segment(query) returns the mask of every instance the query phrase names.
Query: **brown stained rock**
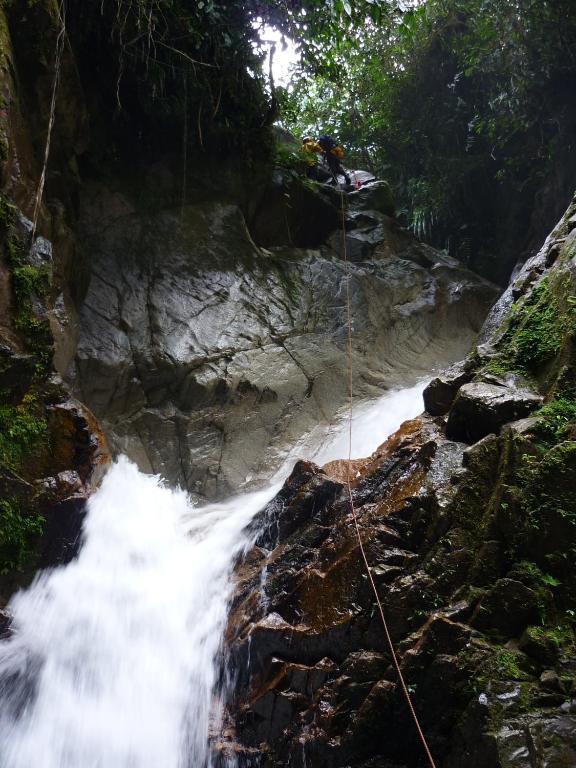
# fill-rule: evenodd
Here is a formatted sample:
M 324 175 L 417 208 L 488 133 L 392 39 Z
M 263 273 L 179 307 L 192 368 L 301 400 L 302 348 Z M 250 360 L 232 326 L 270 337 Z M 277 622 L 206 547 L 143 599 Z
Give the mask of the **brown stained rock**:
M 326 476 L 332 480 L 343 484 L 347 483 L 349 477 L 352 485 L 360 478 L 362 472 L 366 467 L 368 460 L 363 459 L 357 460 L 335 460 L 323 465 L 322 469 Z
M 352 720 L 345 734 L 343 746 L 346 754 L 353 755 L 356 759 L 368 756 L 378 750 L 386 728 L 391 719 L 396 691 L 396 684 L 386 680 L 381 680 L 373 686 L 369 694 Z
M 315 568 L 310 568 L 305 571 L 296 590 L 290 596 L 291 607 L 300 615 L 302 621 L 314 631 L 325 631 L 328 627 L 341 625 L 348 622 L 358 611 L 353 607 L 364 584 L 365 571 L 358 548 L 354 547 L 332 562 L 328 569 L 321 571 Z
M 367 458 L 352 460 L 336 460 L 323 465 L 322 470 L 327 477 L 343 484 L 346 483 L 349 473 L 352 487 L 356 487 L 361 483 L 363 478 L 372 475 L 379 468 L 397 451 L 404 449 L 409 450 L 417 450 L 425 442 L 428 432 L 428 424 L 420 417 L 419 417 L 403 423 L 397 431 L 392 435 Z
M 110 456 L 105 438 L 97 421 L 89 409 L 72 399 L 48 407 L 48 416 L 50 429 L 53 436 L 51 462 L 52 472 L 56 475 L 71 468 L 78 473 L 82 483 L 97 486 L 110 460 Z
M 354 681 L 360 683 L 374 683 L 383 677 L 390 663 L 388 657 L 375 651 L 361 650 L 349 654 L 341 666 L 342 672 Z

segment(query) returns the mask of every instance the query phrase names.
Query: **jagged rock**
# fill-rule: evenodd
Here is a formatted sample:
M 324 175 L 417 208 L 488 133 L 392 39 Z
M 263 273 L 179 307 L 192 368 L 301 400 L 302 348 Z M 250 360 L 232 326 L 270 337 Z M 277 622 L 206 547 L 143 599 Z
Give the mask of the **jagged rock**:
M 266 614 L 276 616 L 257 657 L 237 688 L 230 712 L 239 712 L 238 740 L 251 739 L 250 718 L 254 716 L 244 690 L 271 682 L 274 697 L 291 690 L 292 721 L 279 735 L 260 746 L 271 764 L 365 766 L 420 765 L 422 754 L 388 655 L 381 619 L 365 577 L 356 540 L 356 523 L 383 606 L 392 641 L 433 755 L 444 768 L 540 768 L 575 764 L 574 646 L 572 629 L 560 618 L 573 602 L 573 572 L 564 554 L 575 538 L 570 512 L 574 481 L 574 448 L 568 431 L 545 453 L 540 442 L 546 417 L 527 417 L 542 401 L 519 375 L 496 376 L 484 369 L 499 353 L 498 337 L 491 337 L 490 356 L 475 353 L 465 373 L 478 377 L 475 383 L 459 381 L 445 435 L 442 420 L 426 414 L 405 424 L 366 460 L 331 462 L 322 469 L 302 464 L 259 524 L 272 531 L 275 520 L 290 520 L 293 510 L 295 526 L 284 523 L 284 534 L 266 539 L 271 552 L 254 551 L 238 572 L 246 571 L 232 616 L 231 653 L 241 671 L 247 667 L 246 643 L 262 632 Z M 562 366 L 556 360 L 539 382 L 544 392 L 558 369 L 554 386 L 563 393 L 573 380 L 571 338 L 562 349 Z M 345 492 L 314 505 L 311 500 L 327 482 L 342 483 L 350 472 L 356 519 L 352 519 Z M 312 696 L 305 688 L 306 669 L 326 654 L 330 656 L 332 667 Z M 270 653 L 283 658 L 281 675 L 272 670 Z M 287 664 L 298 668 L 296 679 L 287 686 Z M 267 569 L 264 585 L 257 575 L 261 568 Z M 453 394 L 437 407 L 443 411 Z
M 381 742 L 384 723 L 392 717 L 393 701 L 396 691 L 396 684 L 386 680 L 381 680 L 373 686 L 369 694 L 352 720 L 344 736 L 343 747 L 345 755 L 356 760 L 365 758 L 378 751 Z
M 59 437 L 52 448 L 51 465 L 56 471 L 67 472 L 72 466 L 79 476 L 82 483 L 97 486 L 110 460 L 110 455 L 106 441 L 96 420 L 87 408 L 76 401 L 71 399 L 54 404 L 47 409 L 51 432 Z
M 65 470 L 55 475 L 36 481 L 37 490 L 47 501 L 52 499 L 59 500 L 71 496 L 82 489 L 83 483 L 81 478 L 76 470 Z
M 374 683 L 383 677 L 390 663 L 390 659 L 380 653 L 364 650 L 350 653 L 341 666 L 342 672 L 353 680 L 358 683 Z
M 559 646 L 556 640 L 548 633 L 540 627 L 527 627 L 520 639 L 518 645 L 519 649 L 525 653 L 543 664 L 552 664 L 557 660 L 559 653 Z
M 497 433 L 504 424 L 525 417 L 542 403 L 541 397 L 529 391 L 475 381 L 461 387 L 449 412 L 446 433 L 449 438 L 474 443 L 490 433 Z
M 30 249 L 27 257 L 30 264 L 37 268 L 49 267 L 52 263 L 52 243 L 45 238 L 40 236 L 35 238 L 34 243 Z
M 426 411 L 434 416 L 440 416 L 444 415 L 449 411 L 458 390 L 462 385 L 469 382 L 472 375 L 469 364 L 463 362 L 455 365 L 449 368 L 439 376 L 435 377 L 425 389 L 423 393 L 424 403 Z
M 8 402 L 15 403 L 19 402 L 24 394 L 29 388 L 34 375 L 35 365 L 35 359 L 33 355 L 25 354 L 14 351 L 11 347 L 4 344 L 0 344 L 0 389 L 5 393 L 5 397 Z
M 535 623 L 539 616 L 539 600 L 537 594 L 523 583 L 510 578 L 498 579 L 494 586 L 475 610 L 470 622 L 472 626 L 485 631 L 496 631 L 508 636 L 514 636 L 518 634 L 529 624 Z
M 287 184 L 279 172 L 269 185 L 260 190 L 259 196 L 253 201 L 248 220 L 251 235 L 257 244 L 266 248 L 282 246 L 292 247 L 313 248 L 317 247 L 339 226 L 340 218 L 338 206 L 333 204 L 327 197 L 312 190 L 299 179 L 293 179 Z
M 386 181 L 380 180 L 372 183 L 368 183 L 362 186 L 359 190 L 349 193 L 348 198 L 349 204 L 351 208 L 367 210 L 376 210 L 390 216 L 394 216 L 395 209 L 392 191 L 389 184 Z

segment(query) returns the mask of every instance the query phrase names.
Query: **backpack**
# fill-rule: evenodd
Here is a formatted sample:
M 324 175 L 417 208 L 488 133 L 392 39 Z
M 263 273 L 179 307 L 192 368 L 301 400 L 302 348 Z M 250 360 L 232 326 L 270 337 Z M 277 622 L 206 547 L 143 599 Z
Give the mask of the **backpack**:
M 337 146 L 337 142 L 332 137 L 328 136 L 322 136 L 318 138 L 318 143 L 326 153 L 330 152 Z

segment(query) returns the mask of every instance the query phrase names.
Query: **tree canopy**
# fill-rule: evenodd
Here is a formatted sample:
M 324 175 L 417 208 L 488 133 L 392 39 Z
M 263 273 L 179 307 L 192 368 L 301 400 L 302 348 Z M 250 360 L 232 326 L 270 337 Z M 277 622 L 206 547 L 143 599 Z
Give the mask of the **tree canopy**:
M 283 124 L 296 132 L 327 131 L 336 134 L 346 146 L 350 160 L 366 165 L 393 181 L 406 220 L 418 234 L 444 247 L 455 233 L 469 244 L 481 221 L 490 228 L 495 212 L 492 207 L 501 194 L 522 195 L 534 186 L 547 171 L 572 125 L 570 95 L 576 68 L 576 4 L 571 0 L 426 0 L 410 7 L 393 4 L 345 35 L 331 53 L 332 63 L 312 75 L 306 65 L 283 96 Z

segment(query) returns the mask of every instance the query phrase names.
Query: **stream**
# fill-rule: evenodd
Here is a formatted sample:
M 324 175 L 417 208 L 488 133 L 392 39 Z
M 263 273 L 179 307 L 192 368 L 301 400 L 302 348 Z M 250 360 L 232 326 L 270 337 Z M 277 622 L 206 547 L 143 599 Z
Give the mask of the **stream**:
M 0 645 L 0 767 L 5 768 L 210 768 L 211 758 L 208 734 L 214 715 L 222 640 L 232 588 L 231 570 L 238 555 L 249 548 L 253 540 L 247 524 L 277 492 L 299 456 L 321 463 L 348 456 L 348 425 L 344 417 L 327 431 L 320 428 L 298 441 L 264 489 L 195 508 L 183 491 L 168 489 L 158 477 L 143 474 L 123 456 L 117 460 L 90 501 L 83 531 L 83 544 L 77 558 L 65 567 L 39 573 L 31 587 L 15 595 L 9 607 L 14 618 L 12 637 Z M 374 451 L 403 421 L 421 413 L 424 381 L 410 388 L 389 392 L 377 401 L 355 406 L 352 458 L 365 457 Z

